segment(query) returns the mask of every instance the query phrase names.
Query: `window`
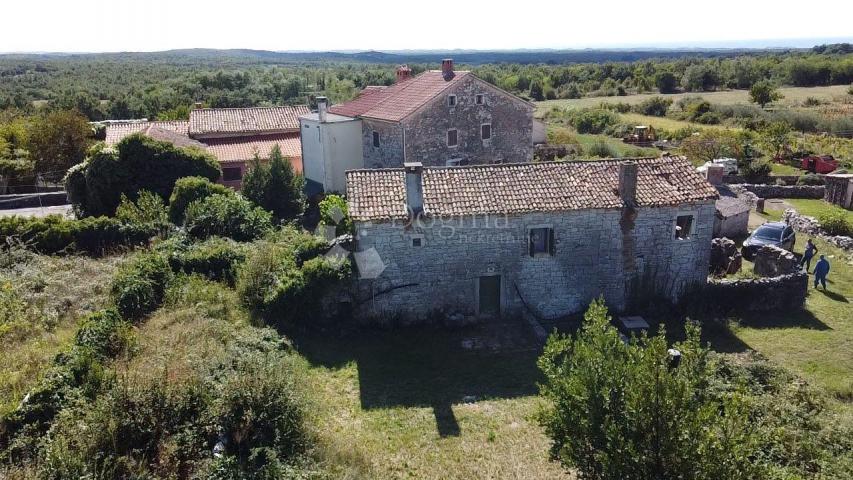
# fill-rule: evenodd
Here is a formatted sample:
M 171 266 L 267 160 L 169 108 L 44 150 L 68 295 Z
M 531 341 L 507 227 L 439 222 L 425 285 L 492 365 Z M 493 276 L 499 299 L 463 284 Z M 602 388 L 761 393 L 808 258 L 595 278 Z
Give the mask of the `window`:
M 446 166 L 458 166 L 462 165 L 462 159 L 456 158 L 455 159 L 451 159 L 446 161 Z
M 491 138 L 491 125 L 489 124 L 485 124 L 481 125 L 481 139 L 484 140 L 490 140 Z
M 447 145 L 450 147 L 454 147 L 458 145 L 458 133 L 456 129 L 452 129 L 447 131 Z
M 694 220 L 694 216 L 690 214 L 686 214 L 677 216 L 675 230 L 675 238 L 683 240 L 689 238 L 693 234 Z
M 227 167 L 222 169 L 223 175 L 223 181 L 237 181 L 241 180 L 242 176 L 242 171 L 240 167 Z
M 448 106 L 451 107 L 455 107 L 457 104 L 457 99 L 456 95 L 449 95 L 448 98 Z
M 421 235 L 411 236 L 411 241 L 412 247 L 422 247 L 424 243 L 424 237 Z
M 373 132 L 373 146 L 375 147 L 379 147 L 380 145 L 380 137 L 379 132 Z
M 555 251 L 554 236 L 554 232 L 553 228 L 547 227 L 537 227 L 529 229 L 529 255 L 532 257 L 544 255 L 554 255 Z
M 485 103 L 485 98 L 484 94 L 477 94 L 475 97 L 475 103 L 478 105 L 484 105 Z

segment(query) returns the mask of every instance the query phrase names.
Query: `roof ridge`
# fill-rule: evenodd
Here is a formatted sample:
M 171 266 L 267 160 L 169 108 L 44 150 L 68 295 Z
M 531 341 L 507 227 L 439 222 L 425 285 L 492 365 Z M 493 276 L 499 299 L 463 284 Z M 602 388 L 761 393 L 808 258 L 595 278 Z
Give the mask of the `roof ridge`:
M 658 160 L 663 160 L 664 158 L 684 160 L 685 156 L 671 156 L 665 157 L 661 156 L 655 157 L 647 156 L 649 157 L 617 157 L 597 159 L 586 159 L 558 160 L 546 162 L 518 162 L 494 164 L 481 164 L 450 166 L 423 166 L 424 170 L 448 170 L 446 169 L 459 170 L 482 169 L 522 166 L 527 167 L 553 165 L 562 165 L 577 164 L 592 165 L 610 163 L 616 163 L 628 161 L 647 160 L 645 161 Z M 348 170 L 344 173 L 357 172 L 376 172 L 399 171 L 405 171 L 405 168 L 395 167 L 397 168 L 385 168 L 377 169 L 365 168 Z
M 401 87 L 384 98 L 375 104 L 368 110 L 361 115 L 369 117 L 369 112 L 375 109 L 413 86 L 418 79 L 423 77 L 426 73 L 441 73 L 441 70 L 428 70 L 430 71 L 425 71 L 408 80 L 401 83 L 395 83 L 393 86 L 400 85 Z M 434 99 L 451 86 L 452 83 L 457 77 L 456 73 L 459 73 L 459 79 L 472 73 L 468 71 L 460 71 L 458 72 L 454 72 L 454 77 L 446 81 L 446 84 L 440 89 L 432 95 L 426 98 L 421 104 L 421 106 L 425 105 Z M 399 120 L 397 122 L 401 121 L 419 109 L 419 108 L 404 116 Z
M 267 106 L 240 107 L 215 107 L 197 108 L 190 111 L 212 111 L 235 110 L 265 109 L 287 108 L 298 107 L 310 107 L 306 104 L 298 104 L 294 105 L 289 105 Z

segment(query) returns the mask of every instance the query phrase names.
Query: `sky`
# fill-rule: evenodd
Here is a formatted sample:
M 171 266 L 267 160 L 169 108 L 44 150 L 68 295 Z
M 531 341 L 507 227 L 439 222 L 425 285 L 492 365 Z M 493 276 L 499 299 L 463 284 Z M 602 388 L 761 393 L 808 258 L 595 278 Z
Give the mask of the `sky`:
M 536 1 L 502 0 L 480 1 L 458 0 L 324 0 L 225 0 L 5 0 L 0 8 L 0 52 L 86 52 L 155 51 L 184 48 L 244 48 L 284 51 L 452 49 L 479 49 L 667 47 L 810 46 L 815 38 L 853 41 L 853 0 L 720 0 L 700 1 L 678 0 Z

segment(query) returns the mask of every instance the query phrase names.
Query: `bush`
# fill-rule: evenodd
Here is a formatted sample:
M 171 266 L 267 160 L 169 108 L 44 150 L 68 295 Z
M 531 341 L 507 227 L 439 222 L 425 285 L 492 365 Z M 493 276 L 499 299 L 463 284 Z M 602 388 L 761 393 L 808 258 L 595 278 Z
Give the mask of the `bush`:
M 140 225 L 145 224 L 159 227 L 165 230 L 169 224 L 168 212 L 162 198 L 155 194 L 142 190 L 138 195 L 136 202 L 131 201 L 126 195 L 122 194 L 121 201 L 117 208 L 115 218 L 120 221 L 127 224 L 136 224 Z
M 268 164 L 262 164 L 258 157 L 254 159 L 248 172 L 243 180 L 242 194 L 257 205 L 272 213 L 278 220 L 288 220 L 296 218 L 303 211 L 305 199 L 303 192 L 304 181 L 301 175 L 296 174 L 289 159 L 284 158 L 277 144 L 271 152 Z
M 772 173 L 772 168 L 769 162 L 762 160 L 754 160 L 747 163 L 740 169 L 740 173 L 748 183 L 758 183 L 763 181 Z
M 160 142 L 138 133 L 125 138 L 113 149 L 101 147 L 93 151 L 86 161 L 69 170 L 65 183 L 69 198 L 78 214 L 85 216 L 113 215 L 121 200 L 122 193 L 134 201 L 139 191 L 146 190 L 166 199 L 171 193 L 177 179 L 190 176 L 199 176 L 212 180 L 218 179 L 221 174 L 217 160 L 209 153 L 195 148 L 181 148 L 167 142 Z
M 174 271 L 189 274 L 198 274 L 215 281 L 223 281 L 231 285 L 235 282 L 238 268 L 245 259 L 248 248 L 245 244 L 241 244 L 229 239 L 213 237 L 203 242 L 194 244 L 179 250 L 173 251 L 169 257 L 169 263 Z
M 741 394 L 735 393 L 716 399 L 705 393 L 712 374 L 707 360 L 708 351 L 700 346 L 698 327 L 687 326 L 687 340 L 673 346 L 682 353 L 678 367 L 672 367 L 665 336 L 634 339 L 629 344 L 623 343 L 617 330 L 611 326 L 603 300 L 592 302 L 577 337 L 554 333 L 549 339 L 539 363 L 546 379 L 541 388 L 550 405 L 540 413 L 540 421 L 552 441 L 551 454 L 567 467 L 577 469 L 582 478 L 643 478 L 752 479 L 763 473 L 763 465 L 754 459 L 760 452 Z
M 334 226 L 336 236 L 354 233 L 354 226 L 348 212 L 348 206 L 346 201 L 343 197 L 336 195 L 327 195 L 319 204 L 321 218 L 320 225 L 330 226 Z
M 270 213 L 239 196 L 231 195 L 214 194 L 201 200 L 194 201 L 187 207 L 184 224 L 187 232 L 190 236 L 197 238 L 206 238 L 212 236 L 219 236 L 228 237 L 238 241 L 251 241 L 261 237 L 271 229 L 272 221 Z
M 157 253 L 146 252 L 139 254 L 132 258 L 120 268 L 111 285 L 111 294 L 117 310 L 122 317 L 130 321 L 136 321 L 156 310 L 163 302 L 167 285 L 172 277 L 172 272 L 168 263 L 164 257 Z
M 633 108 L 634 111 L 641 114 L 661 117 L 665 116 L 669 108 L 672 104 L 674 100 L 658 96 L 654 96 L 645 100 L 639 104 L 635 105 Z
M 95 312 L 89 315 L 83 320 L 75 336 L 75 345 L 89 349 L 97 358 L 102 359 L 115 357 L 129 346 L 131 333 L 130 324 L 123 320 L 116 310 L 112 309 Z
M 214 194 L 229 195 L 233 195 L 236 193 L 226 186 L 214 183 L 203 177 L 185 177 L 177 180 L 171 194 L 169 201 L 169 218 L 176 225 L 182 225 L 184 221 L 185 212 L 190 203 L 203 199 Z
M 823 177 L 819 175 L 810 173 L 806 175 L 799 177 L 797 181 L 797 185 L 802 185 L 818 186 L 826 184 Z
M 618 157 L 618 153 L 616 152 L 615 148 L 603 140 L 599 140 L 585 148 L 585 153 L 591 157 L 606 158 L 614 158 Z
M 818 219 L 822 229 L 831 235 L 853 236 L 853 223 L 848 218 L 848 212 L 838 207 L 833 206 L 820 213 Z
M 585 133 L 598 134 L 602 133 L 609 127 L 619 123 L 619 115 L 609 110 L 603 109 L 579 109 L 577 110 L 569 110 L 566 115 L 569 122 L 579 133 Z
M 150 224 L 126 224 L 115 218 L 103 217 L 90 217 L 79 220 L 67 219 L 59 215 L 51 215 L 43 218 L 17 216 L 0 218 L 0 243 L 7 244 L 15 238 L 35 251 L 46 254 L 53 254 L 74 250 L 94 254 L 100 254 L 120 246 L 145 245 L 151 237 L 161 233 L 163 227 Z

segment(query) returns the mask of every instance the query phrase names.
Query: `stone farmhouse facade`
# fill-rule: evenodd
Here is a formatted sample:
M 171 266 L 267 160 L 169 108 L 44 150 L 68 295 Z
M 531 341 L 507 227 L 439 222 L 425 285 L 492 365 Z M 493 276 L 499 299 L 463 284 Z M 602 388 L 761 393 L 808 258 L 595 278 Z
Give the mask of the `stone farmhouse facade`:
M 168 141 L 180 146 L 192 146 L 209 151 L 219 160 L 224 174 L 219 182 L 239 190 L 248 165 L 257 153 L 262 161 L 268 160 L 273 147 L 278 145 L 283 155 L 291 161 L 295 171 L 302 172 L 302 151 L 298 116 L 309 113 L 308 107 L 304 105 L 273 107 L 192 109 L 188 121 L 107 121 L 105 142 L 112 146 L 130 134 L 140 133 L 162 141 Z
M 507 314 L 531 314 L 540 318 L 552 318 L 581 311 L 602 294 L 610 307 L 620 311 L 628 308 L 632 295 L 654 292 L 674 301 L 692 285 L 707 282 L 717 192 L 682 156 L 657 158 L 444 167 L 426 167 L 417 163 L 407 163 L 404 168 L 347 171 L 348 204 L 355 227 L 359 298 L 368 298 L 356 308 L 356 316 L 390 318 L 413 322 L 439 317 L 491 318 Z
M 306 179 L 324 191 L 341 191 L 345 185 L 344 170 L 351 168 L 399 168 L 409 162 L 418 162 L 429 167 L 528 162 L 532 160 L 534 136 L 533 105 L 480 79 L 468 71 L 455 71 L 451 58 L 443 61 L 441 70 L 427 71 L 413 77 L 407 66 L 397 67 L 397 82 L 390 86 L 368 86 L 353 100 L 327 108 L 323 98 L 318 103 L 318 112 L 303 117 L 303 138 L 313 129 L 342 129 L 348 127 L 342 119 L 356 120 L 360 127 L 359 135 L 343 134 L 334 137 L 334 146 L 329 142 L 315 150 L 322 151 L 335 148 L 348 152 L 346 158 L 335 160 L 309 152 L 306 146 L 303 156 L 306 167 Z M 345 163 L 347 168 L 339 168 L 334 162 Z M 329 138 L 328 134 L 319 133 L 318 137 Z M 329 176 L 327 171 L 335 171 L 335 175 Z

